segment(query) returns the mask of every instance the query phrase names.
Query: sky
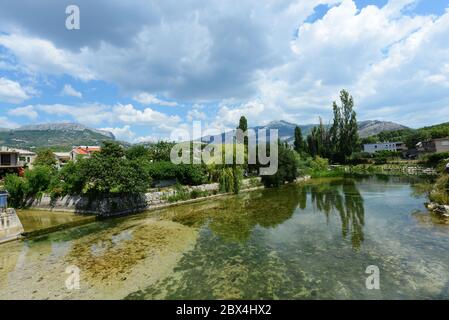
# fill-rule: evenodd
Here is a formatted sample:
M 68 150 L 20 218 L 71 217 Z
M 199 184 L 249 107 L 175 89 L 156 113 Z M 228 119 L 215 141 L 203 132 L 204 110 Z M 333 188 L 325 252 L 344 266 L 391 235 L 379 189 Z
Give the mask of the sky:
M 224 130 L 235 127 L 241 115 L 247 116 L 250 126 L 266 124 L 277 119 L 301 124 L 317 123 L 320 116 L 326 123 L 332 120 L 332 101 L 337 100 L 341 89 L 346 89 L 353 95 L 359 120 L 386 120 L 412 127 L 418 127 L 449 121 L 449 0 L 163 0 L 95 0 L 2 0 L 0 4 L 0 128 L 16 128 L 22 125 L 56 122 L 77 122 L 94 128 L 110 130 L 118 139 L 132 142 L 153 141 L 169 138 L 176 129 L 189 129 L 193 121 L 201 121 L 202 130 Z M 80 12 L 80 30 L 66 29 L 67 5 L 78 5 Z

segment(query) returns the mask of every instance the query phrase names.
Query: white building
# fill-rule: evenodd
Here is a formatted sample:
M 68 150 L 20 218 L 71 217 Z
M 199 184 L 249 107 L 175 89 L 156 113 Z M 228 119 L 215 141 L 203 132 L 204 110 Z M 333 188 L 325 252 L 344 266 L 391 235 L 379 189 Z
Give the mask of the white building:
M 381 151 L 393 151 L 393 152 L 406 150 L 406 147 L 404 143 L 400 142 L 381 142 L 383 143 L 368 144 L 364 144 L 364 152 L 371 153 L 375 153 Z

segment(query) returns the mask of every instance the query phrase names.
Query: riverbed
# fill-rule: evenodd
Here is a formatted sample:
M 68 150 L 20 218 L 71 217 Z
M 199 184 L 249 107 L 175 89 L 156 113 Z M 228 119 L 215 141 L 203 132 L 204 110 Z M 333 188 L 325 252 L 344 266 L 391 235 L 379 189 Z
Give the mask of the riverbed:
M 207 200 L 127 217 L 99 221 L 25 240 L 0 245 L 0 299 L 449 299 L 449 224 L 425 209 L 426 196 L 416 192 L 418 180 L 401 177 L 368 177 L 348 179 L 338 178 L 314 180 L 300 185 L 290 185 L 276 189 L 257 190 L 239 195 Z M 379 270 L 379 289 L 368 289 L 366 283 L 368 266 L 376 266 Z

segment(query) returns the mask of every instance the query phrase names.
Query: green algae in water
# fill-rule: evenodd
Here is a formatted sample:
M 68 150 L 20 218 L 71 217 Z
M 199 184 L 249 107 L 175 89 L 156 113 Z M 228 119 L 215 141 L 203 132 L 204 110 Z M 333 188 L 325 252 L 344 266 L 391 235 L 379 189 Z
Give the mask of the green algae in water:
M 131 217 L 101 221 L 40 237 L 30 241 L 11 243 L 0 254 L 0 298 L 73 298 L 180 299 L 449 299 L 449 225 L 444 221 L 424 210 L 425 195 L 419 194 L 419 181 L 398 177 L 366 177 L 354 179 L 317 179 L 301 185 L 286 186 L 278 189 L 262 190 L 170 208 Z M 83 272 L 82 291 L 74 294 L 63 291 L 64 269 L 67 264 L 79 265 Z M 366 268 L 370 265 L 377 265 L 381 271 L 380 290 L 366 290 Z

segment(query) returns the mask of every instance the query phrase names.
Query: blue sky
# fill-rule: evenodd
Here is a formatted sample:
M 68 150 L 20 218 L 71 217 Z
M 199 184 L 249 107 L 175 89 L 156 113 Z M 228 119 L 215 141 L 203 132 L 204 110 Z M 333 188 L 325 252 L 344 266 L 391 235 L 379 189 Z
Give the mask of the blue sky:
M 15 128 L 21 125 L 54 122 L 78 122 L 92 127 L 111 130 L 119 139 L 135 142 L 168 138 L 176 129 L 189 128 L 193 120 L 202 122 L 203 129 L 224 130 L 235 126 L 241 114 L 248 117 L 250 125 L 264 124 L 274 120 L 284 120 L 296 123 L 316 123 L 321 115 L 325 122 L 330 121 L 332 101 L 338 98 L 339 91 L 344 88 L 354 94 L 359 120 L 388 120 L 415 127 L 449 121 L 449 0 L 272 0 L 206 1 L 188 0 L 178 1 L 58 0 L 3 0 L 0 5 L 0 127 Z M 80 7 L 81 30 L 67 30 L 65 26 L 65 7 L 74 3 Z

